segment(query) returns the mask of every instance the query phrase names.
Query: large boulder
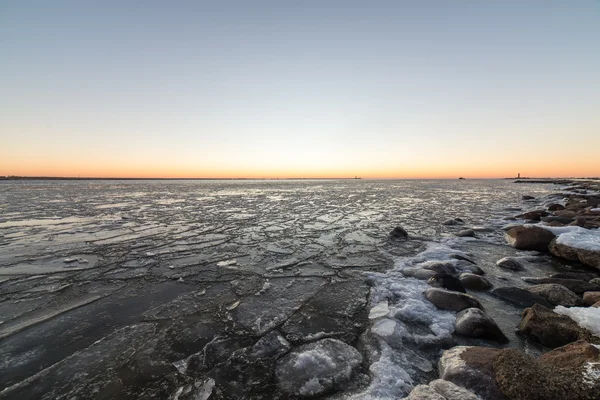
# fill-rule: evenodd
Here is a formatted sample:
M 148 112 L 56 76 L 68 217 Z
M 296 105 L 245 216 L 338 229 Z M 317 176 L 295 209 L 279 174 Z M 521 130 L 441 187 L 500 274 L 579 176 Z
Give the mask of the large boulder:
M 517 287 L 500 287 L 491 291 L 490 294 L 516 306 L 523 308 L 527 307 L 531 307 L 535 304 L 539 304 L 550 308 L 554 306 L 545 299 L 538 295 Z
M 560 305 L 568 307 L 579 306 L 583 305 L 582 299 L 573 292 L 564 286 L 558 284 L 551 283 L 547 284 L 539 284 L 527 288 L 527 290 L 544 298 L 554 305 Z
M 533 284 L 558 284 L 563 286 L 567 288 L 577 294 L 582 294 L 587 291 L 596 291 L 600 290 L 600 286 L 596 285 L 597 284 L 587 282 L 577 279 L 550 278 L 546 277 L 541 278 L 527 277 L 523 277 L 523 281 Z
M 497 385 L 504 394 L 512 400 L 538 400 L 555 399 L 588 400 L 600 398 L 600 380 L 596 378 L 600 373 L 600 366 L 598 354 L 598 349 L 588 343 L 581 341 L 553 350 L 536 360 L 532 357 L 514 349 L 507 349 L 501 352 L 494 360 L 493 366 Z
M 460 335 L 465 336 L 492 340 L 504 343 L 508 342 L 507 338 L 492 318 L 488 316 L 481 310 L 477 308 L 468 308 L 458 313 L 456 317 L 455 326 L 455 332 Z
M 550 242 L 549 248 L 553 255 L 571 260 L 577 260 L 587 265 L 600 269 L 600 231 L 596 230 L 591 230 L 582 229 L 565 233 Z
M 275 374 L 279 389 L 292 396 L 308 397 L 315 396 L 338 390 L 348 384 L 362 362 L 362 356 L 355 348 L 335 339 L 324 339 L 319 341 L 301 346 L 280 359 L 276 367 Z
M 555 237 L 555 234 L 546 229 L 537 226 L 521 225 L 509 229 L 505 234 L 507 240 L 510 245 L 518 249 L 527 250 L 548 251 L 548 246 Z
M 470 273 L 462 273 L 459 277 L 460 281 L 464 288 L 471 290 L 482 291 L 489 290 L 492 286 L 491 282 L 485 278 L 476 274 Z
M 552 310 L 535 303 L 532 307 L 526 309 L 522 314 L 522 319 L 517 328 L 516 332 L 525 336 L 534 341 L 551 348 L 559 347 L 576 341 L 582 339 L 592 341 L 592 334 L 588 331 L 580 327 L 577 323 L 567 316 L 556 314 Z
M 493 361 L 499 355 L 502 350 L 493 348 L 483 347 L 458 346 L 445 351 L 440 358 L 438 365 L 439 374 L 440 378 L 452 382 L 457 385 L 467 389 L 484 399 L 489 400 L 507 400 L 496 384 L 493 369 Z
M 439 309 L 455 311 L 457 312 L 465 309 L 474 307 L 482 309 L 483 307 L 476 298 L 468 294 L 437 288 L 429 288 L 424 293 L 425 297 Z

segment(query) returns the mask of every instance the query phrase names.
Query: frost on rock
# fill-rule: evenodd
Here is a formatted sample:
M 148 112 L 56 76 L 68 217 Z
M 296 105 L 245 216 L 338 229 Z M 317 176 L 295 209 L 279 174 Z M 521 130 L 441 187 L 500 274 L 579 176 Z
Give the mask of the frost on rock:
M 341 389 L 349 382 L 359 366 L 362 362 L 362 356 L 355 348 L 335 339 L 324 339 L 320 341 L 302 346 L 282 358 L 276 368 L 276 375 L 278 386 L 285 393 L 298 396 L 313 396 Z
M 581 228 L 573 230 L 560 234 L 556 240 L 558 244 L 560 244 L 574 248 L 597 252 L 600 252 L 600 231 L 596 230 L 591 230 Z
M 597 337 L 600 337 L 600 308 L 594 307 L 571 307 L 557 306 L 554 310 L 556 313 L 568 316 L 580 326 L 588 330 Z

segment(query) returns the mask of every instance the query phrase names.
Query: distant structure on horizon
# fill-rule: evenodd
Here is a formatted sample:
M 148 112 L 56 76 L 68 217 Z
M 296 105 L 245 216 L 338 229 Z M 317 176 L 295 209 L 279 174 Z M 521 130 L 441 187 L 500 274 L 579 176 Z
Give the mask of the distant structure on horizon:
M 520 178 L 520 174 L 519 172 L 517 178 Z

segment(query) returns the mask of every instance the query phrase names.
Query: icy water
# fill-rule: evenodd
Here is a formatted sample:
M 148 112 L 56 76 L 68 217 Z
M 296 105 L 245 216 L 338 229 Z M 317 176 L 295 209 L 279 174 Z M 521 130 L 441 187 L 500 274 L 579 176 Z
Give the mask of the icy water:
M 274 373 L 276 356 L 249 363 L 235 355 L 255 349 L 275 334 L 289 349 L 330 336 L 356 347 L 364 358 L 357 378 L 334 397 L 385 399 L 403 397 L 412 386 L 435 376 L 435 363 L 441 350 L 458 342 L 452 334 L 455 313 L 438 311 L 420 295 L 428 284 L 402 275 L 401 270 L 435 260 L 458 262 L 457 256 L 473 259 L 495 284 L 523 286 L 517 273 L 498 271 L 493 262 L 506 255 L 520 255 L 505 245 L 499 227 L 507 222 L 501 219 L 537 204 L 521 202 L 522 195 L 544 196 L 556 189 L 550 185 L 515 184 L 509 180 L 303 180 L 291 181 L 0 181 L 0 398 L 291 398 L 279 390 Z M 508 346 L 527 347 L 512 334 L 519 313 L 484 294 L 476 294 L 511 340 Z M 388 233 L 398 224 L 408 231 L 412 239 L 400 242 L 389 239 Z M 476 238 L 456 238 L 455 233 L 466 227 L 476 230 Z M 456 216 L 465 220 L 465 226 L 445 226 L 443 222 Z M 532 263 L 527 273 L 535 273 L 538 264 Z M 551 259 L 542 260 L 556 269 Z

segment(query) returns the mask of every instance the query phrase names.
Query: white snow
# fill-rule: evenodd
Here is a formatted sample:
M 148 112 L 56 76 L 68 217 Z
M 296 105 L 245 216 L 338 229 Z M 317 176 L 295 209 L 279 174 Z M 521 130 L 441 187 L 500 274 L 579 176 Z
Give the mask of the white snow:
M 582 228 L 581 230 L 573 231 L 561 234 L 560 234 L 558 238 L 556 239 L 557 243 L 565 245 L 570 247 L 592 251 L 600 251 L 600 230 L 588 230 Z
M 600 208 L 593 208 L 589 210 L 592 212 L 600 212 Z
M 592 307 L 572 307 L 568 308 L 563 306 L 557 306 L 554 310 L 556 313 L 568 316 L 580 326 L 589 330 L 593 334 L 598 337 L 600 337 L 600 308 Z

